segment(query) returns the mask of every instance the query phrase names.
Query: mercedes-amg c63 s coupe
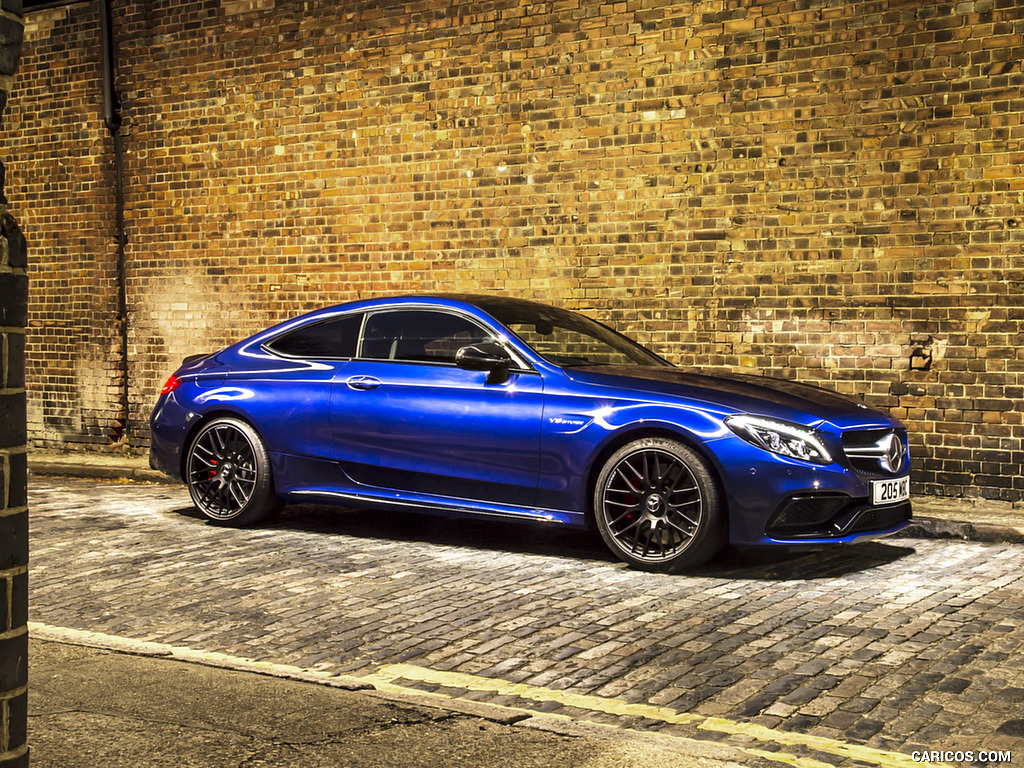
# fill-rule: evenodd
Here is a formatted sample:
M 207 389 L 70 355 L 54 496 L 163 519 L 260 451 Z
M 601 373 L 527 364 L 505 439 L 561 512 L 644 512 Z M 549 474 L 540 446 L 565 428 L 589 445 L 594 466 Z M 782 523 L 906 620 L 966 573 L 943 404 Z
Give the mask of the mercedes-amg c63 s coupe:
M 501 296 L 431 295 L 364 300 L 311 312 L 214 353 L 187 360 L 165 383 L 151 418 L 151 465 L 186 482 L 195 506 L 213 523 L 235 526 L 255 525 L 286 502 L 332 503 L 363 508 L 416 510 L 541 521 L 575 527 L 596 526 L 611 551 L 636 569 L 672 572 L 704 563 L 726 545 L 822 546 L 893 534 L 911 520 L 907 433 L 898 421 L 851 398 L 792 381 L 740 375 L 710 375 L 677 367 L 602 324 L 572 311 Z

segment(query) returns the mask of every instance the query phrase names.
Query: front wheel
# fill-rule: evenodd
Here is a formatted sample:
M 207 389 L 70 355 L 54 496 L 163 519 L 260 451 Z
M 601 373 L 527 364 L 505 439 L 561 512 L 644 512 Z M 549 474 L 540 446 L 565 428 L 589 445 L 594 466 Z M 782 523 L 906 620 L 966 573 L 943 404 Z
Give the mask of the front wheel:
M 707 464 L 695 451 L 675 441 L 661 438 L 644 438 L 628 444 L 617 451 L 608 459 L 597 479 L 594 494 L 594 513 L 601 536 L 613 553 L 634 567 L 645 571 L 674 572 L 702 564 L 716 554 L 724 544 L 725 528 L 718 490 Z
M 274 493 L 269 455 L 260 437 L 250 425 L 238 419 L 227 417 L 213 420 L 199 431 L 189 448 L 186 460 L 186 482 L 194 504 L 210 521 L 220 525 L 239 527 L 252 525 L 264 519 L 277 510 L 280 505 Z

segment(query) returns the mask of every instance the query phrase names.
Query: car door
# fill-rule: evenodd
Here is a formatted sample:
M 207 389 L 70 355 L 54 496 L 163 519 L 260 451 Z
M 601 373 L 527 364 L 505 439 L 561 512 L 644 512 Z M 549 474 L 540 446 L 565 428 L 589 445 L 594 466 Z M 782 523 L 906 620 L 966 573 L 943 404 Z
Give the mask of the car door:
M 400 308 L 371 312 L 365 320 L 358 356 L 337 375 L 332 388 L 331 422 L 336 454 L 349 476 L 358 482 L 377 487 L 457 498 L 520 504 L 531 503 L 535 495 L 539 465 L 540 428 L 543 402 L 543 378 L 524 364 L 510 371 L 507 381 L 488 384 L 488 372 L 459 369 L 454 357 L 460 347 L 497 338 L 494 333 L 472 318 L 453 311 L 425 308 Z

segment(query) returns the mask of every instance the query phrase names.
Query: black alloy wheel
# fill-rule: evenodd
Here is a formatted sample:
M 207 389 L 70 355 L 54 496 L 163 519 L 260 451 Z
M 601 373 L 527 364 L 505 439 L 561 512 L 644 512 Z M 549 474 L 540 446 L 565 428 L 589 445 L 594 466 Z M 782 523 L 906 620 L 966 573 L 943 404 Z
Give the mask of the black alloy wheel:
M 260 437 L 250 425 L 238 419 L 228 417 L 214 420 L 202 428 L 191 443 L 186 460 L 186 480 L 194 505 L 212 522 L 222 525 L 239 527 L 255 524 L 274 512 L 280 505 L 274 493 L 268 453 Z
M 595 487 L 594 510 L 599 530 L 605 542 L 616 555 L 638 569 L 651 571 L 672 572 L 699 565 L 714 555 L 724 544 L 724 529 L 717 487 L 705 462 L 695 451 L 675 441 L 661 438 L 645 438 L 626 445 L 611 456 L 600 473 Z

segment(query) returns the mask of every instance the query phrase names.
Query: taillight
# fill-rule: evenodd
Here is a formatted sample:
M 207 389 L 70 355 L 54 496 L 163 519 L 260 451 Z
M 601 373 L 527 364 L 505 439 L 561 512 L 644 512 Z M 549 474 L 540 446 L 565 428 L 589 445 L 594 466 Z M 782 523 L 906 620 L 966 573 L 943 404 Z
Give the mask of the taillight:
M 181 385 L 181 379 L 175 375 L 171 375 L 164 384 L 161 390 L 161 395 L 164 395 L 174 391 Z

